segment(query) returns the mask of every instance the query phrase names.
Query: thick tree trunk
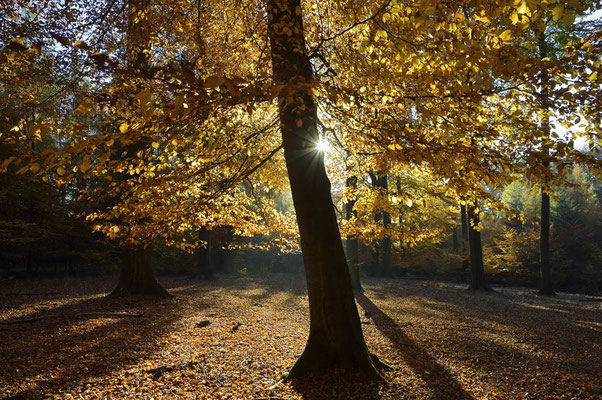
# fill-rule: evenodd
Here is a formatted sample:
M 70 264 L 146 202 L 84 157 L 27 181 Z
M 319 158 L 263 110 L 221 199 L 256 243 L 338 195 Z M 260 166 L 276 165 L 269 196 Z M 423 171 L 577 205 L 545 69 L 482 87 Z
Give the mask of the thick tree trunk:
M 268 14 L 268 31 L 271 44 L 274 81 L 284 86 L 279 95 L 280 119 L 285 158 L 299 230 L 306 275 L 310 314 L 310 332 L 305 350 L 290 371 L 286 379 L 298 377 L 313 371 L 329 368 L 358 369 L 375 378 L 383 379 L 365 343 L 351 285 L 351 281 L 330 192 L 331 188 L 324 166 L 323 154 L 315 148 L 318 141 L 317 122 L 317 108 L 311 93 L 312 71 L 307 52 L 302 23 L 301 0 L 269 0 L 267 8 Z
M 462 282 L 466 281 L 467 274 L 469 267 L 469 257 L 470 253 L 469 248 L 469 242 L 468 219 L 465 205 L 461 205 L 461 241 L 462 263 L 461 278 Z
M 540 235 L 540 288 L 538 294 L 548 296 L 554 296 L 555 294 L 552 285 L 549 251 L 550 214 L 550 198 L 542 186 L 541 191 L 541 212 Z
M 485 280 L 482 249 L 480 232 L 473 227 L 471 221 L 475 224 L 479 224 L 479 215 L 475 211 L 474 207 L 469 206 L 467 210 L 469 242 L 471 271 L 469 289 L 474 290 L 480 290 L 487 291 L 491 290 Z
M 348 237 L 346 241 L 347 255 L 350 272 L 352 287 L 355 290 L 363 291 L 361 284 L 359 260 L 359 252 L 358 239 L 355 237 Z M 351 220 L 355 213 L 353 209 L 356 202 L 354 198 L 346 203 L 346 220 Z M 346 179 L 346 186 L 352 188 L 356 188 L 357 182 L 357 177 L 353 176 Z
M 133 248 L 122 248 L 120 276 L 118 284 L 111 294 L 112 295 L 140 294 L 154 296 L 171 296 L 158 282 L 151 267 L 150 258 L 150 250 L 141 245 Z M 147 23 L 149 0 L 131 0 L 129 4 L 127 43 L 127 63 L 129 67 L 138 70 L 144 70 L 148 68 L 148 55 L 145 51 L 148 47 L 149 35 Z M 127 158 L 134 158 L 137 153 L 150 145 L 150 139 L 145 138 L 125 147 Z M 128 180 L 128 174 L 123 174 L 119 179 Z
M 126 248 L 122 249 L 120 275 L 118 284 L 111 294 L 115 296 L 126 295 L 147 295 L 165 297 L 172 297 L 158 282 L 152 269 L 150 261 L 150 250 L 141 246 L 133 248 Z

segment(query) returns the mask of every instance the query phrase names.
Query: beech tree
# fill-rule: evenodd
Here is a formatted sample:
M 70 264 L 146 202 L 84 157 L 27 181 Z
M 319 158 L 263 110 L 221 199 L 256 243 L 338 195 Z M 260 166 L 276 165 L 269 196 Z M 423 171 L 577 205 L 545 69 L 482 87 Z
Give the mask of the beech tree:
M 122 250 L 119 279 L 118 284 L 110 295 L 138 294 L 160 296 L 169 296 L 168 292 L 160 285 L 155 276 L 151 263 L 151 252 L 147 242 L 133 245 L 125 245 Z M 126 7 L 127 19 L 126 44 L 125 56 L 128 68 L 141 73 L 146 73 L 150 67 L 148 53 L 148 39 L 151 35 L 147 20 L 150 16 L 150 2 L 146 0 L 130 0 Z M 124 147 L 125 158 L 131 159 L 151 143 L 144 137 Z M 122 175 L 116 178 L 127 181 L 127 175 Z M 118 86 L 121 81 L 118 75 L 115 80 Z
M 549 154 L 543 154 L 536 133 L 538 112 L 524 103 L 532 100 L 542 69 L 572 82 L 548 88 L 549 99 L 561 105 L 559 119 L 568 124 L 577 111 L 592 122 L 584 133 L 592 140 L 591 150 L 600 150 L 600 93 L 596 85 L 602 35 L 599 31 L 570 46 L 562 60 L 538 60 L 521 46 L 534 38 L 529 26 L 545 27 L 549 11 L 575 17 L 587 7 L 570 1 L 513 1 L 445 3 L 421 0 L 404 3 L 392 0 L 376 4 L 355 0 L 304 2 L 298 0 L 176 1 L 152 1 L 149 10 L 148 70 L 130 68 L 119 50 L 125 47 L 109 22 L 124 24 L 128 1 L 110 1 L 78 8 L 56 1 L 45 11 L 28 3 L 15 19 L 19 25 L 14 34 L 3 31 L 3 70 L 24 80 L 39 38 L 47 46 L 62 46 L 56 58 L 66 65 L 84 64 L 82 75 L 94 83 L 88 92 L 78 97 L 74 123 L 63 149 L 40 155 L 29 151 L 41 128 L 33 112 L 23 109 L 23 119 L 1 138 L 20 145 L 28 171 L 61 184 L 81 174 L 107 184 L 81 190 L 82 199 L 98 204 L 119 194 L 119 201 L 112 207 L 87 214 L 87 219 L 97 231 L 129 247 L 158 241 L 194 252 L 199 243 L 190 232 L 229 225 L 237 235 L 271 234 L 275 244 L 289 245 L 299 238 L 306 268 L 311 324 L 307 347 L 288 377 L 327 367 L 362 370 L 372 377 L 383 378 L 364 340 L 354 299 L 322 152 L 315 149 L 321 136 L 334 136 L 361 171 L 349 173 L 360 178 L 369 170 L 406 177 L 421 174 L 448 197 L 495 206 L 496 200 L 490 189 L 503 186 L 515 172 L 543 177 L 543 170 L 526 166 L 567 158 L 597 168 L 601 164 L 566 140 L 549 143 Z M 289 180 L 296 215 L 256 203 L 257 190 L 281 192 Z M 57 13 L 65 27 L 38 22 Z M 381 195 L 380 208 L 393 211 L 395 200 Z M 146 143 L 134 156 L 123 153 L 127 145 Z M 16 95 L 35 109 L 25 89 Z M 548 177 L 551 185 L 564 174 L 560 169 Z M 122 76 L 118 92 L 108 76 Z M 54 121 L 46 120 L 48 132 L 57 128 Z M 410 196 L 403 203 L 412 209 Z
M 348 269 L 330 191 L 331 187 L 324 166 L 324 155 L 315 149 L 319 139 L 317 123 L 317 106 L 311 93 L 313 72 L 307 53 L 302 18 L 301 4 L 299 0 L 269 0 L 267 7 L 269 32 L 275 83 L 285 85 L 285 89 L 279 96 L 279 110 L 285 157 L 297 217 L 306 273 L 310 313 L 310 331 L 306 348 L 289 373 L 288 378 L 293 378 L 320 369 L 332 367 L 361 370 L 374 377 L 382 378 L 365 343 L 354 298 Z

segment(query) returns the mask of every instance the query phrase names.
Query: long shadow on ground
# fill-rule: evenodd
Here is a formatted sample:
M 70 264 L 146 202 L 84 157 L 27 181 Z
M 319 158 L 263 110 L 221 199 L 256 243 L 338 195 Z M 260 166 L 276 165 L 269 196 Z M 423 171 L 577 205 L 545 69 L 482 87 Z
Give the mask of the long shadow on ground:
M 115 299 L 103 297 L 76 301 L 53 309 L 36 312 L 31 317 L 41 318 L 30 323 L 11 325 L 0 331 L 0 340 L 4 343 L 2 351 L 2 364 L 0 368 L 0 399 L 19 399 L 42 398 L 45 393 L 56 393 L 60 390 L 69 390 L 109 375 L 116 370 L 126 368 L 158 350 L 161 341 L 169 336 L 172 326 L 181 318 L 177 302 L 144 298 Z M 127 311 L 143 312 L 139 317 L 105 317 L 88 313 L 106 312 L 110 313 Z
M 468 392 L 464 390 L 452 374 L 442 366 L 421 347 L 411 340 L 401 329 L 394 320 L 381 310 L 369 299 L 362 293 L 357 292 L 356 299 L 365 312 L 370 314 L 373 321 L 377 329 L 390 340 L 392 341 L 399 350 L 408 366 L 428 385 L 433 392 L 435 398 L 444 399 L 475 399 Z

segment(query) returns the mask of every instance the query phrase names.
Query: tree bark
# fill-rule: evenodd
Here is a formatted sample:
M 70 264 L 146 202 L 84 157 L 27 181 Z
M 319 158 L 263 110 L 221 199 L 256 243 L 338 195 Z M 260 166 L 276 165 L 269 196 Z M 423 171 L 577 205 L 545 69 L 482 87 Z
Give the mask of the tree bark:
M 465 205 L 461 205 L 461 241 L 462 262 L 461 279 L 463 282 L 466 281 L 467 274 L 469 267 L 469 257 L 470 253 L 469 246 L 468 220 L 467 213 Z
M 204 228 L 198 229 L 199 240 L 203 240 L 206 241 L 206 247 L 203 249 L 200 248 L 196 250 L 196 262 L 197 278 L 205 280 L 213 278 L 213 274 L 214 256 L 212 234 L 211 232 Z
M 381 276 L 388 277 L 392 277 L 392 260 L 391 249 L 392 251 L 391 239 L 389 235 L 386 230 L 390 228 L 391 222 L 391 218 L 389 213 L 383 210 L 382 215 L 383 225 L 385 229 L 385 235 L 382 240 L 382 253 L 381 272 Z M 388 179 L 386 174 L 383 174 L 379 179 L 379 186 L 384 189 L 388 195 Z
M 347 237 L 346 244 L 348 261 L 350 272 L 352 288 L 364 292 L 361 283 L 359 260 L 359 252 L 358 239 L 355 237 Z M 355 215 L 355 211 L 353 210 L 356 200 L 352 199 L 346 203 L 346 219 L 349 220 Z M 352 188 L 356 188 L 357 184 L 357 177 L 353 176 L 346 179 L 346 186 Z
M 299 230 L 306 275 L 310 314 L 310 331 L 305 350 L 289 372 L 286 380 L 327 368 L 358 369 L 375 378 L 383 379 L 365 343 L 351 285 L 351 281 L 330 192 L 331 186 L 325 171 L 323 153 L 318 151 L 317 108 L 311 92 L 312 70 L 305 43 L 300 0 L 269 0 L 267 5 L 268 17 L 268 32 L 270 39 L 274 81 L 284 86 L 278 95 L 280 122 L 284 152 Z
M 474 228 L 471 222 L 478 225 L 479 221 L 479 217 L 478 213 L 475 213 L 475 209 L 472 205 L 467 208 L 469 242 L 471 271 L 470 282 L 468 289 L 473 290 L 478 290 L 487 291 L 491 290 L 485 280 L 481 239 L 480 233 L 481 232 Z
M 538 294 L 548 296 L 554 296 L 555 294 L 552 284 L 550 263 L 549 250 L 550 215 L 550 198 L 542 186 L 541 191 L 541 212 L 540 235 L 540 288 Z
M 158 282 L 152 269 L 150 259 L 150 250 L 140 246 L 132 248 L 126 248 L 122 249 L 122 260 L 118 285 L 111 294 L 112 296 L 129 295 L 135 294 L 156 296 L 163 297 L 172 297 Z
M 549 245 L 550 227 L 550 199 L 545 190 L 545 183 L 541 188 L 541 212 L 540 235 L 540 286 L 538 294 L 546 296 L 555 296 L 552 284 L 551 274 Z M 542 89 L 540 94 L 541 106 L 544 111 L 548 112 L 550 104 L 547 85 L 548 79 L 547 71 L 543 70 L 541 79 Z M 549 157 L 549 149 L 546 142 L 550 140 L 550 130 L 549 117 L 546 115 L 542 123 L 544 141 L 542 145 L 542 152 L 546 158 Z M 542 59 L 548 56 L 546 37 L 542 31 L 538 45 L 540 56 Z M 546 175 L 549 171 L 549 159 L 544 159 L 543 164 Z
M 151 267 L 150 258 L 150 250 L 141 244 L 132 248 L 128 247 L 122 248 L 120 276 L 118 284 L 110 295 L 142 294 L 154 296 L 171 296 L 158 282 Z M 146 11 L 149 5 L 149 0 L 131 0 L 129 4 L 127 43 L 127 65 L 136 70 L 144 70 L 148 68 L 148 55 L 144 50 L 148 47 L 149 33 L 145 23 L 147 18 Z M 142 139 L 126 147 L 126 158 L 133 158 L 137 152 L 149 146 L 151 142 L 147 139 Z M 119 179 L 128 180 L 127 174 L 123 174 Z

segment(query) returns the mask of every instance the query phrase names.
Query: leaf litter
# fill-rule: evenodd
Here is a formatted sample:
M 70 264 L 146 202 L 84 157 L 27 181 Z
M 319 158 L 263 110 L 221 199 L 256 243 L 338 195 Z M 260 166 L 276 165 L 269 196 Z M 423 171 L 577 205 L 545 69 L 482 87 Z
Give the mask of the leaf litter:
M 260 400 L 326 399 L 601 399 L 602 319 L 600 299 L 563 293 L 554 298 L 537 297 L 529 289 L 499 288 L 493 294 L 466 292 L 460 285 L 404 280 L 367 279 L 363 284 L 367 292 L 356 297 L 368 348 L 393 369 L 384 372 L 388 385 L 368 381 L 358 374 L 334 370 L 286 383 L 279 382 L 303 350 L 309 329 L 307 298 L 303 278 L 275 274 L 260 278 L 224 277 L 208 282 L 170 276 L 162 282 L 177 298 L 157 300 L 142 297 L 120 298 L 106 297 L 115 281 L 109 277 L 45 278 L 3 280 L 0 292 L 0 399 L 253 399 Z

